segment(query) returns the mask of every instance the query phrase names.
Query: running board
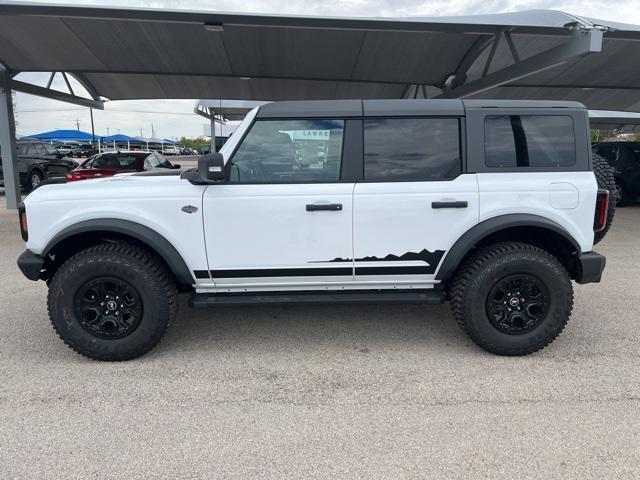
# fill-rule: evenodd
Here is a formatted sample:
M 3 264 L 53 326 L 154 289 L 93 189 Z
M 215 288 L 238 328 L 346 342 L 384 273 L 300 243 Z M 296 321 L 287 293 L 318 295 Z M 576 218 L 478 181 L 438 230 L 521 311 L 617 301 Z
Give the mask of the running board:
M 440 304 L 445 302 L 445 295 L 442 289 L 431 289 L 429 290 L 412 290 L 344 291 L 335 292 L 333 291 L 277 292 L 233 293 L 192 293 L 189 304 L 191 308 L 200 309 L 217 306 L 232 306 L 261 305 L 265 304 L 274 305 L 304 305 L 327 304 L 367 304 L 378 303 L 401 304 Z

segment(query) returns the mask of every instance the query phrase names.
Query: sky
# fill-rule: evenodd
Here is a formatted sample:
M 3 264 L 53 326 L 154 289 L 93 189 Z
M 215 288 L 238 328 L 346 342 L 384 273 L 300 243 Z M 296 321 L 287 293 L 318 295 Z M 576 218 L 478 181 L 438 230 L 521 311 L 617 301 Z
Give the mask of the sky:
M 241 1 L 219 0 L 149 0 L 92 0 L 92 4 L 136 7 L 235 12 L 296 14 L 328 16 L 368 16 L 389 17 L 412 16 L 440 16 L 500 13 L 536 9 L 554 9 L 582 16 L 635 24 L 640 24 L 640 0 L 325 0 L 312 2 L 308 0 L 245 0 Z M 202 136 L 207 120 L 192 114 L 195 100 L 117 101 L 106 103 L 104 111 L 94 111 L 95 132 L 99 135 L 122 133 L 133 136 L 152 137 L 152 127 L 156 137 L 173 138 Z M 26 135 L 56 129 L 75 129 L 79 123 L 80 130 L 91 131 L 89 109 L 18 93 L 15 112 L 18 135 Z M 86 5 L 86 0 L 62 0 L 54 1 L 40 0 L 40 3 L 58 3 Z M 20 78 L 42 84 L 46 82 L 46 77 L 34 75 Z M 54 85 L 64 80 L 58 78 Z M 80 90 L 78 86 L 74 84 L 74 90 Z

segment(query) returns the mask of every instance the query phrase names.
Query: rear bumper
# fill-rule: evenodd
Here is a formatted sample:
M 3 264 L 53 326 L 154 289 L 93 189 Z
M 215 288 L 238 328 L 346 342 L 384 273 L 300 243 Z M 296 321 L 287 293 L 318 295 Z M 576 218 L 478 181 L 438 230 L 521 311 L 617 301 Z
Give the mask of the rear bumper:
M 27 279 L 36 281 L 42 278 L 42 273 L 44 266 L 44 259 L 28 250 L 26 250 L 18 257 L 17 264 L 20 270 Z
M 580 253 L 577 258 L 578 270 L 576 278 L 576 282 L 580 284 L 593 283 L 599 283 L 606 264 L 606 258 L 603 256 L 595 252 Z

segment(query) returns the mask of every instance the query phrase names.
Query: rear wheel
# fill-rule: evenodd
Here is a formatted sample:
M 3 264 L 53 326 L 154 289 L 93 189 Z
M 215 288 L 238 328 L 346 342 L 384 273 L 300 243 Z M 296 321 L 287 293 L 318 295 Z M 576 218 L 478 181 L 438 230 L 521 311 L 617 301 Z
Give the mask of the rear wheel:
M 138 357 L 150 350 L 158 343 L 175 317 L 177 308 L 177 293 L 174 278 L 162 261 L 154 254 L 134 245 L 117 242 L 107 242 L 82 251 L 68 259 L 58 270 L 49 285 L 48 306 L 50 318 L 57 333 L 67 345 L 79 353 L 93 359 L 109 361 L 126 360 Z
M 468 257 L 456 273 L 451 284 L 450 293 L 453 313 L 459 325 L 477 345 L 493 354 L 514 356 L 530 354 L 546 346 L 558 336 L 568 321 L 573 306 L 573 291 L 569 275 L 559 260 L 547 252 L 528 244 L 515 242 L 495 244 L 484 248 Z

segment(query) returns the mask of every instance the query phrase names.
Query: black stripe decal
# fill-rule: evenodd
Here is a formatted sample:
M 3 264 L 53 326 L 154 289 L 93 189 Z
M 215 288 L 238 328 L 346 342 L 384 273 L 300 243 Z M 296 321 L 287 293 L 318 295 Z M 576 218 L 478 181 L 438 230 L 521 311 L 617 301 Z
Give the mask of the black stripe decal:
M 208 270 L 195 270 L 194 273 L 194 275 L 196 279 L 206 279 L 210 278 L 210 275 Z
M 383 266 L 361 267 L 356 266 L 355 271 L 355 275 L 400 275 L 433 274 L 435 271 L 435 266 L 426 266 Z

